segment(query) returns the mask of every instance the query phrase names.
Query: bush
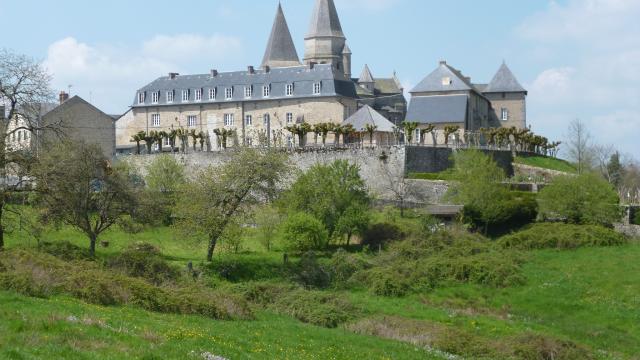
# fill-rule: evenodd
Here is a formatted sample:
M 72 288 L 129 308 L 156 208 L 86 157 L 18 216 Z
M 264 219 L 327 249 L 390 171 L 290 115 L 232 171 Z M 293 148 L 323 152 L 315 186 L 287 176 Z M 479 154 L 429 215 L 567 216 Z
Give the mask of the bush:
M 297 213 L 289 217 L 283 224 L 283 239 L 285 243 L 285 247 L 289 250 L 303 252 L 313 250 L 320 250 L 325 249 L 328 244 L 328 234 L 327 230 L 321 222 L 313 216 L 303 213 Z
M 118 270 L 127 275 L 133 277 L 145 279 L 155 285 L 159 285 L 168 281 L 175 281 L 180 275 L 179 271 L 170 265 L 163 259 L 161 258 L 159 250 L 152 245 L 146 244 L 137 244 L 112 258 L 107 261 L 107 267 Z
M 407 279 L 407 277 L 398 272 L 393 269 L 387 269 L 383 268 L 372 271 L 368 274 L 370 285 L 369 287 L 371 292 L 379 296 L 396 297 L 401 297 L 406 295 L 410 291 L 411 285 Z
M 41 242 L 38 247 L 40 251 L 51 255 L 63 260 L 69 261 L 80 260 L 91 260 L 88 250 L 79 247 L 69 242 L 64 241 L 60 242 Z
M 328 287 L 331 281 L 330 271 L 327 267 L 320 264 L 317 259 L 315 253 L 311 252 L 307 252 L 302 257 L 300 261 L 291 269 L 294 281 L 298 282 L 306 288 L 324 288 Z
M 507 196 L 503 198 L 495 199 L 495 208 L 497 212 L 491 221 L 486 223 L 481 210 L 472 205 L 464 206 L 463 218 L 466 223 L 471 225 L 475 229 L 481 230 L 490 236 L 499 236 L 505 234 L 534 222 L 538 214 L 538 205 L 536 199 L 536 194 L 519 192 L 509 192 Z
M 334 253 L 329 263 L 332 284 L 337 288 L 346 288 L 354 274 L 369 267 L 369 264 L 361 256 L 350 254 L 343 249 L 340 249 Z
M 369 226 L 369 228 L 363 233 L 362 245 L 367 246 L 372 250 L 376 250 L 380 247 L 386 247 L 390 243 L 394 241 L 399 241 L 404 239 L 407 235 L 397 225 L 390 223 L 376 223 Z
M 577 225 L 557 223 L 542 223 L 535 224 L 524 230 L 513 234 L 502 237 L 497 243 L 504 248 L 533 249 L 557 248 L 558 249 L 573 249 L 582 247 L 613 246 L 621 245 L 626 243 L 626 238 L 613 230 L 598 226 L 590 225 Z

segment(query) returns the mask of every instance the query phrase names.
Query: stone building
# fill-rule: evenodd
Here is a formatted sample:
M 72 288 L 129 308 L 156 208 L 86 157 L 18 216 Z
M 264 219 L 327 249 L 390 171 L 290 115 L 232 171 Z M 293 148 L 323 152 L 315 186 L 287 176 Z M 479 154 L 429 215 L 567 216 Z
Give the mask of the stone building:
M 505 63 L 503 64 L 489 84 L 475 84 L 459 70 L 442 61 L 436 69 L 411 90 L 411 100 L 405 120 L 418 122 L 420 126 L 415 135 L 416 142 L 433 143 L 431 135 L 424 139 L 420 139 L 420 129 L 425 127 L 429 124 L 436 125 L 436 141 L 440 144 L 444 143 L 444 126 L 460 126 L 460 139 L 464 138 L 464 132 L 477 132 L 480 128 L 514 127 L 522 129 L 527 127 L 526 118 L 526 101 L 527 91 L 522 87 Z
M 235 131 L 236 135 L 230 142 L 249 145 L 286 144 L 291 142 L 292 136 L 285 128 L 290 125 L 303 122 L 313 124 L 328 122 L 340 124 L 366 103 L 396 121 L 403 118 L 406 111 L 406 104 L 397 78 L 383 79 L 351 79 L 351 51 L 347 44 L 333 0 L 317 0 L 308 33 L 305 38 L 305 52 L 301 63 L 282 8 L 279 4 L 260 69 L 248 66 L 246 71 L 224 72 L 213 70 L 206 74 L 192 75 L 181 75 L 173 73 L 155 80 L 137 91 L 131 114 L 125 119 L 127 126 L 118 126 L 118 149 L 133 148 L 130 138 L 140 131 L 168 131 L 180 129 L 194 130 L 206 136 L 210 147 L 220 147 L 213 131 L 224 128 Z

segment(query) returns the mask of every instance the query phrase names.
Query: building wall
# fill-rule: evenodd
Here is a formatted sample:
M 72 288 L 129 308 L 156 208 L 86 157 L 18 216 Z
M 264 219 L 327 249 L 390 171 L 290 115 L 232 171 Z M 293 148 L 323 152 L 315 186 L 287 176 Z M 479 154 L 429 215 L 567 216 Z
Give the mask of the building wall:
M 406 152 L 405 169 L 406 173 L 436 173 L 444 171 L 453 167 L 453 161 L 452 156 L 455 149 L 447 148 L 428 147 L 412 146 L 406 146 Z M 512 153 L 508 151 L 486 150 L 481 151 L 490 156 L 505 172 L 509 176 L 514 175 L 514 169 L 512 164 L 514 159 Z
M 126 129 L 119 130 L 118 146 L 131 145 L 130 138 L 135 134 L 141 131 L 168 131 L 181 128 L 193 129 L 207 133 L 212 139 L 212 145 L 216 148 L 214 130 L 225 127 L 225 114 L 233 114 L 234 124 L 225 128 L 237 130 L 239 142 L 246 139 L 257 145 L 260 131 L 266 131 L 264 119 L 267 113 L 270 118 L 270 130 L 275 131 L 281 130 L 303 119 L 306 123 L 313 124 L 325 122 L 341 123 L 356 111 L 357 107 L 355 99 L 332 97 L 323 98 L 263 101 L 218 103 L 212 104 L 136 108 L 132 110 L 133 120 L 126 125 Z M 152 121 L 152 114 L 160 114 L 160 126 L 154 128 Z M 188 116 L 196 116 L 196 126 L 188 127 Z M 252 117 L 252 124 L 247 126 L 245 121 L 248 114 Z M 292 114 L 292 123 L 287 123 L 287 113 Z
M 526 97 L 524 93 L 493 93 L 485 95 L 490 99 L 492 106 L 492 117 L 496 123 L 499 123 L 501 127 L 515 127 L 519 129 L 523 129 L 527 127 L 526 118 Z M 501 113 L 502 108 L 507 109 L 509 114 L 509 121 L 502 121 Z

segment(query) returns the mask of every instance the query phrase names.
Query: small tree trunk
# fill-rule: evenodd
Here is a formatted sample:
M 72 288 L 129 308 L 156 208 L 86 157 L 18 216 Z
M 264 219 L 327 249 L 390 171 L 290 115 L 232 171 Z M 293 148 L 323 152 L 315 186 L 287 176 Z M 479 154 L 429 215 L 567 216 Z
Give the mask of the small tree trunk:
M 213 258 L 213 256 L 217 242 L 217 236 L 211 239 L 208 247 L 207 258 L 207 260 L 208 262 L 212 262 Z
M 89 254 L 91 258 L 95 257 L 96 248 L 97 236 L 93 234 L 92 234 L 88 237 L 90 237 L 90 243 Z
M 0 204 L 0 251 L 3 251 L 4 249 L 4 227 L 2 222 L 3 210 L 4 204 Z

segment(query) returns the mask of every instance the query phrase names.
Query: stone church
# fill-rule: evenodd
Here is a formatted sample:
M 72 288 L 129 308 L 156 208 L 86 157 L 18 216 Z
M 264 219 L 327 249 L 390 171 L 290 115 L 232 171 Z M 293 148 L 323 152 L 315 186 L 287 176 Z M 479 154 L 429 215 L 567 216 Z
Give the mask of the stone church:
M 402 87 L 395 74 L 389 78 L 375 78 L 367 65 L 359 78 L 352 77 L 352 53 L 349 47 L 333 0 L 316 0 L 308 32 L 304 39 L 304 58 L 300 60 L 282 8 L 279 4 L 261 67 L 248 66 L 245 71 L 221 72 L 214 69 L 205 74 L 189 75 L 172 74 L 159 78 L 137 91 L 127 127 L 119 127 L 118 141 L 124 141 L 140 131 L 168 131 L 180 128 L 208 134 L 212 142 L 211 146 L 216 148 L 214 130 L 223 128 L 235 130 L 234 142 L 249 145 L 286 144 L 291 142 L 292 136 L 284 129 L 290 125 L 303 122 L 311 124 L 330 122 L 339 124 L 366 105 L 370 106 L 397 125 L 404 120 L 407 106 Z M 118 144 L 119 149 L 133 144 Z M 170 146 L 166 143 L 159 146 Z

